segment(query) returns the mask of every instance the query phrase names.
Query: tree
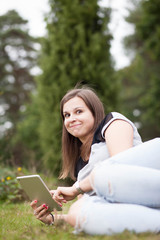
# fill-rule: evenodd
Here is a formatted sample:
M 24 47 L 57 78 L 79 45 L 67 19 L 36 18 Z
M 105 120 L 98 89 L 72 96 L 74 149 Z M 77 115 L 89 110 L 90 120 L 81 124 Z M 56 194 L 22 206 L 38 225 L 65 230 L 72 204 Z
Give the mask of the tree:
M 144 45 L 144 50 L 143 57 L 144 55 L 144 60 L 147 64 L 150 70 L 148 89 L 144 95 L 142 99 L 142 105 L 144 108 L 143 120 L 145 121 L 146 131 L 148 126 L 146 124 L 148 121 L 150 126 L 151 132 L 151 137 L 159 136 L 160 132 L 160 111 L 159 113 L 160 105 L 160 78 L 159 80 L 160 72 L 160 67 L 159 69 L 160 61 L 160 19 L 159 11 L 160 9 L 160 2 L 157 0 L 152 0 L 154 1 L 148 0 L 150 1 L 142 1 L 142 12 L 141 21 L 137 25 L 137 30 L 139 38 L 143 41 Z
M 16 128 L 16 133 L 12 142 L 14 141 L 14 146 L 20 146 L 21 148 L 21 155 L 23 163 L 23 166 L 35 171 L 40 171 L 44 170 L 45 173 L 44 165 L 42 161 L 42 153 L 39 140 L 39 131 L 38 133 L 39 121 L 40 117 L 37 100 L 37 96 L 33 94 L 32 94 L 30 99 L 31 103 L 24 105 L 26 106 L 26 110 L 25 111 L 21 113 L 21 116 L 22 120 L 17 123 Z
M 25 103 L 30 102 L 30 94 L 33 89 L 35 89 L 35 83 L 33 75 L 31 73 L 31 69 L 36 65 L 37 55 L 35 44 L 39 40 L 30 36 L 27 29 L 27 20 L 22 19 L 19 15 L 15 10 L 11 10 L 5 14 L 0 17 L 0 83 L 0 94 L 1 114 L 2 116 L 0 121 L 1 129 L 3 130 L 1 133 L 1 143 L 5 144 L 5 148 L 2 152 L 10 150 L 10 157 L 7 153 L 7 158 L 11 158 L 13 163 L 20 163 L 20 156 L 22 152 L 20 150 L 20 145 L 16 146 L 13 146 L 12 141 L 15 135 L 17 123 L 21 120 L 21 116 L 20 112 L 25 110 Z
M 160 44 L 159 40 L 160 34 L 160 18 L 159 14 L 160 6 L 160 2 L 157 0 L 150 1 L 142 0 L 140 1 L 135 1 L 136 3 L 135 8 L 130 11 L 130 15 L 127 19 L 128 22 L 134 24 L 135 30 L 134 34 L 130 36 L 125 39 L 125 46 L 134 52 L 134 58 L 130 66 L 123 70 L 122 71 L 123 79 L 123 83 L 127 86 L 124 90 L 128 89 L 130 96 L 124 98 L 125 105 L 129 111 L 129 109 L 138 110 L 139 112 L 138 117 L 133 117 L 140 122 L 140 131 L 144 139 L 147 139 L 159 136 L 160 132 L 159 121 L 160 123 L 160 115 L 159 111 L 160 107 L 160 85 L 159 79 L 160 71 L 159 67 L 160 61 Z M 130 102 L 134 107 L 130 108 L 129 104 Z
M 110 53 L 110 42 L 112 37 L 109 31 L 108 26 L 110 19 L 110 10 L 105 8 L 100 8 L 97 0 L 89 0 L 81 1 L 77 0 L 73 1 L 69 0 L 49 0 L 51 10 L 46 19 L 48 34 L 43 44 L 41 66 L 43 73 L 38 81 L 38 92 L 40 111 L 40 137 L 44 154 L 44 160 L 51 169 L 56 172 L 60 169 L 61 154 L 60 150 L 61 128 L 61 124 L 59 110 L 59 104 L 62 97 L 67 90 L 74 87 L 79 81 L 83 84 L 88 84 L 94 88 L 95 88 L 105 105 L 107 111 L 113 110 L 117 106 L 118 92 L 118 85 L 114 75 L 113 64 Z

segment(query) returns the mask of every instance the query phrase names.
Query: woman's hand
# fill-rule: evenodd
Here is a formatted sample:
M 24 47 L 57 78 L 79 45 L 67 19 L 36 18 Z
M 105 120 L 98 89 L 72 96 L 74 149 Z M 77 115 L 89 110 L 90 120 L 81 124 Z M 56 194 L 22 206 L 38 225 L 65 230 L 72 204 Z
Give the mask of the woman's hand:
M 51 193 L 53 199 L 60 205 L 62 205 L 62 203 L 66 203 L 68 201 L 72 200 L 76 197 L 81 193 L 89 192 L 89 191 L 93 190 L 92 185 L 91 187 L 91 182 L 90 178 L 92 178 L 92 171 L 91 174 L 84 179 L 79 182 L 78 183 L 78 189 L 76 185 L 77 182 L 70 187 L 58 187 L 57 190 L 53 190 L 49 192 Z
M 79 194 L 74 185 L 70 187 L 58 187 L 57 190 L 51 191 L 50 190 L 53 199 L 60 205 L 62 205 L 62 203 L 66 203 L 68 201 L 72 200 Z
M 36 200 L 32 202 L 31 203 L 30 205 L 34 211 L 34 214 L 36 218 L 44 223 L 49 225 L 53 223 L 53 220 L 51 215 L 49 211 L 48 213 L 48 206 L 47 206 L 44 204 L 38 207 L 36 205 L 37 201 Z

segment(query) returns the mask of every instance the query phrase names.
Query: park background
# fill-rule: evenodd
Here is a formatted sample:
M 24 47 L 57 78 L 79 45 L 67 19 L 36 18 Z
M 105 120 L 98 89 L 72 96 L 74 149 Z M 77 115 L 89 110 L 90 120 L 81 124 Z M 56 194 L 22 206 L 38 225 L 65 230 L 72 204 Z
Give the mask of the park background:
M 115 10 L 111 6 L 105 7 L 96 0 L 49 0 L 47 10 L 44 15 L 44 20 L 45 31 L 43 36 L 36 36 L 28 30 L 28 20 L 22 17 L 15 8 L 0 15 L 0 176 L 1 180 L 0 191 L 0 199 L 4 202 L 16 202 L 15 194 L 18 188 L 13 177 L 20 174 L 40 173 L 57 179 L 61 168 L 61 143 L 62 123 L 59 108 L 60 101 L 65 92 L 74 87 L 77 83 L 86 84 L 95 89 L 104 104 L 106 113 L 113 111 L 119 111 L 133 121 L 137 126 L 143 141 L 160 136 L 160 35 L 160 0 L 141 0 L 127 1 L 126 15 L 124 20 L 132 26 L 132 31 L 127 31 L 123 40 L 124 51 L 129 55 L 128 65 L 118 68 L 115 61 L 116 53 L 112 54 L 114 35 L 111 20 Z M 121 55 L 117 49 L 117 57 L 121 62 Z

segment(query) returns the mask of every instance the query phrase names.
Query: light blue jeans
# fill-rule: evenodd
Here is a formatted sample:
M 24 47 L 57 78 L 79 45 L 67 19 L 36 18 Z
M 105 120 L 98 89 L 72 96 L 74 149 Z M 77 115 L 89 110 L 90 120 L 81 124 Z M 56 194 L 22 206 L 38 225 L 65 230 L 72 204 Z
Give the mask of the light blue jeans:
M 155 138 L 155 139 L 148 141 L 130 149 L 120 153 L 111 158 L 110 158 L 99 164 L 94 169 L 94 176 L 91 181 L 91 183 L 97 195 L 95 196 L 84 195 L 82 208 L 79 215 L 77 217 L 76 231 L 83 231 L 89 234 L 101 234 L 99 235 L 107 234 L 107 235 L 124 232 L 124 230 L 133 231 L 137 233 L 148 232 L 146 231 L 157 233 L 160 231 L 160 210 L 159 212 L 160 204 L 160 138 Z

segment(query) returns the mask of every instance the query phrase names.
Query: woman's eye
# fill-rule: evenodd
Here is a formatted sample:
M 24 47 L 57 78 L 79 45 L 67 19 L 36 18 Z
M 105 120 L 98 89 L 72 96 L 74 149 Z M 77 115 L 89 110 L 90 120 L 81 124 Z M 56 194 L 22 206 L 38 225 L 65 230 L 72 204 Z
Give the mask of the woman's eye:
M 64 113 L 64 118 L 68 118 L 69 116 L 70 115 L 66 113 L 65 115 Z
M 77 110 L 77 112 L 75 113 L 79 114 L 83 111 L 81 110 Z

